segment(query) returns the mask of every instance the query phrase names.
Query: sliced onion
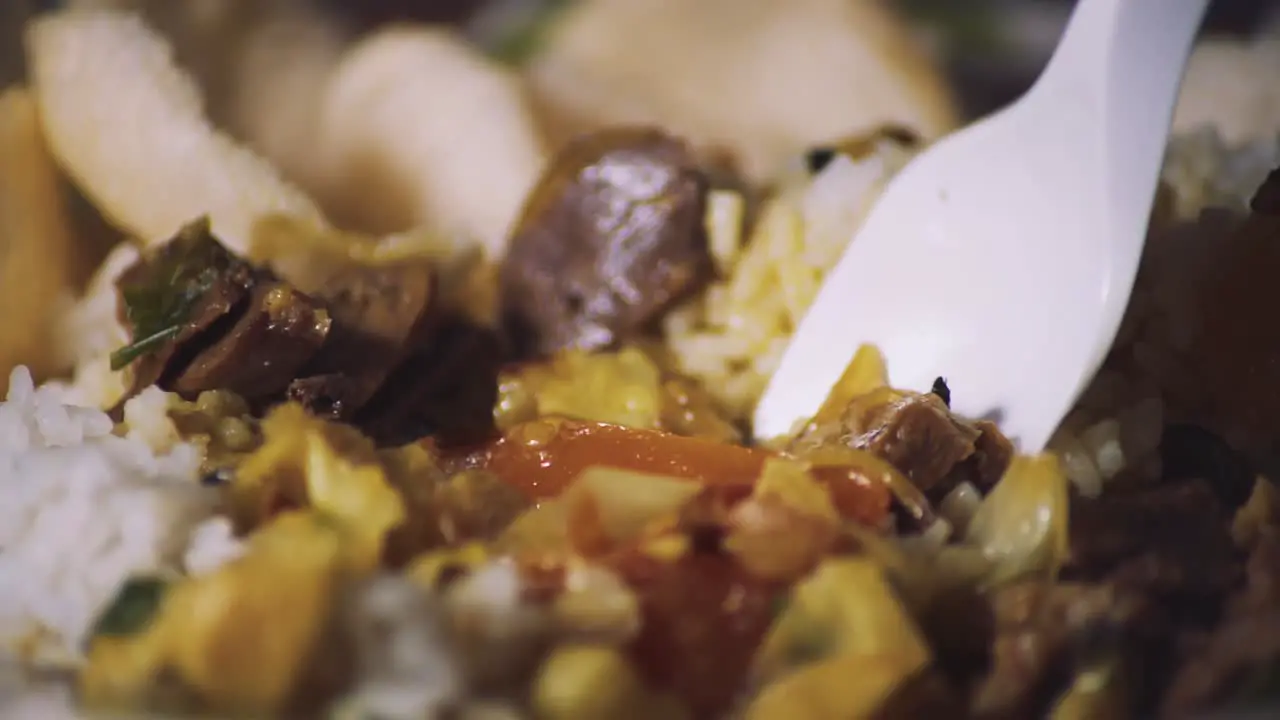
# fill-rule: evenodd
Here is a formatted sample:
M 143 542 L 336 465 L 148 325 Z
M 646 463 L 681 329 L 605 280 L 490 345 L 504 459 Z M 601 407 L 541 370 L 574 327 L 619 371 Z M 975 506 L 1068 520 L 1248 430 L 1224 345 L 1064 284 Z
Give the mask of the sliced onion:
M 921 534 L 921 539 L 925 542 L 936 547 L 944 547 L 953 534 L 953 527 L 951 523 L 942 517 L 937 517 Z
M 966 539 L 995 564 L 986 584 L 994 585 L 1029 575 L 1054 576 L 1065 560 L 1068 547 L 1068 482 L 1055 455 L 1046 453 L 1035 456 L 1020 456 L 1015 458 L 1004 476 L 974 514 L 966 533 Z
M 877 563 L 868 558 L 827 559 L 808 579 L 796 586 L 785 611 L 772 628 L 757 656 L 754 673 L 761 680 L 768 680 L 787 673 L 798 665 L 820 658 L 895 655 L 911 660 L 908 664 L 918 667 L 928 662 L 931 652 L 914 622 Z
M 839 532 L 838 517 L 828 490 L 809 473 L 805 464 L 793 460 L 775 459 L 766 463 L 752 496 L 735 507 L 731 514 L 731 530 L 724 544 L 752 574 L 761 578 L 786 581 L 796 579 L 815 567 L 831 546 Z
M 582 528 L 574 525 L 589 521 L 593 526 L 590 530 L 604 534 L 599 540 L 609 543 L 618 543 L 637 536 L 653 521 L 674 514 L 703 490 L 702 483 L 680 478 L 602 466 L 592 466 L 584 470 L 563 494 L 524 513 L 509 526 L 498 541 L 498 546 L 507 552 L 535 551 L 560 552 L 578 548 Z
M 608 644 L 617 644 L 632 640 L 641 628 L 640 604 L 637 596 L 618 575 L 600 566 L 575 561 L 566 573 L 563 592 L 555 598 L 552 610 L 560 632 L 574 640 Z
M 965 481 L 960 483 L 947 494 L 940 503 L 938 508 L 940 513 L 959 533 L 963 534 L 982 503 L 983 498 L 980 492 L 972 483 Z

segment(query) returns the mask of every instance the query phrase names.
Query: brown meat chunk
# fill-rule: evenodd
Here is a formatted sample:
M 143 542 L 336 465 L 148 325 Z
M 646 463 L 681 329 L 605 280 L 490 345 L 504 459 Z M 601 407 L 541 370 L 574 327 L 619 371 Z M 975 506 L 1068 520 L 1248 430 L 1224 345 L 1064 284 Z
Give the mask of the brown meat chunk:
M 1134 588 L 1167 596 L 1178 596 L 1195 602 L 1217 598 L 1239 579 L 1240 568 L 1229 530 L 1229 521 L 1208 484 L 1202 481 L 1192 481 L 1104 496 L 1098 499 L 1080 499 L 1073 503 L 1069 525 L 1071 532 L 1069 572 L 1081 577 L 1096 579 L 1105 577 Z
M 1167 424 L 1162 433 L 1160 445 L 1162 473 L 1166 479 L 1177 480 L 1200 479 L 1209 485 L 1225 508 L 1233 510 L 1244 504 L 1253 492 L 1258 469 L 1248 456 L 1239 452 L 1224 439 L 1206 428 L 1190 423 Z
M 217 325 L 234 322 L 257 279 L 254 269 L 225 249 L 210 233 L 207 220 L 197 220 L 180 229 L 175 237 L 155 251 L 144 256 L 117 279 L 116 285 L 121 298 L 119 306 L 120 320 L 130 332 L 131 345 L 113 356 L 113 365 L 120 358 L 137 355 L 130 366 L 132 391 L 128 395 L 173 376 L 189 361 L 191 354 L 184 349 L 188 343 L 200 340 Z
M 1148 606 L 1140 595 L 1110 586 L 1067 583 L 1053 584 L 1036 581 L 1007 586 L 996 592 L 992 599 L 995 630 L 990 671 L 975 687 L 972 702 L 973 716 L 979 718 L 1015 718 L 1043 716 L 1047 704 L 1069 680 L 1079 659 L 1084 659 L 1100 645 L 1117 644 L 1124 638 L 1131 639 L 1141 637 L 1147 626 Z
M 369 401 L 399 364 L 415 350 L 435 316 L 432 312 L 436 284 L 432 268 L 424 264 L 405 263 L 371 267 L 349 267 L 331 278 L 319 297 L 333 318 L 333 326 L 327 341 L 307 370 L 307 376 L 290 385 L 289 396 L 320 416 L 348 420 Z
M 975 446 L 974 454 L 962 463 L 960 474 L 957 478 L 969 481 L 982 491 L 989 491 L 999 482 L 1008 468 L 1016 452 L 1012 442 L 1001 432 L 995 423 L 983 420 L 973 424 L 979 433 Z
M 529 198 L 512 237 L 500 274 L 504 320 L 522 354 L 548 354 L 563 348 L 596 349 L 609 346 L 648 327 L 671 302 L 692 290 L 711 270 L 710 258 L 703 223 L 708 182 L 689 149 L 680 141 L 652 128 L 615 128 L 584 136 L 570 144 L 554 159 Z
M 828 444 L 836 444 L 871 452 L 893 465 L 925 492 L 943 488 L 943 483 L 963 462 L 972 460 L 973 465 L 965 469 L 966 474 L 975 473 L 1000 478 L 1012 456 L 1011 447 L 991 424 L 980 428 L 954 417 L 941 398 L 932 394 L 904 393 L 886 390 L 873 392 L 853 400 L 837 422 L 812 425 L 792 443 L 790 451 L 802 455 L 813 448 Z M 990 457 L 977 455 L 980 449 L 993 451 Z
M 1280 304 L 1280 284 L 1275 281 L 1280 268 L 1280 210 L 1280 173 L 1272 172 L 1253 200 L 1253 213 L 1237 230 L 1208 244 L 1215 250 L 1197 269 L 1198 291 L 1193 297 L 1201 321 L 1188 352 L 1189 360 L 1202 374 L 1193 381 L 1202 388 L 1205 401 L 1212 404 L 1211 428 L 1240 441 L 1239 448 L 1250 453 L 1270 450 L 1280 438 L 1275 419 L 1280 409 L 1280 326 L 1269 320 L 1270 309 Z
M 490 438 L 495 431 L 494 409 L 498 393 L 498 378 L 506 351 L 495 331 L 455 318 L 443 319 L 427 341 L 425 349 L 405 360 L 386 381 L 380 391 L 356 417 L 356 424 L 380 444 L 397 445 L 432 434 L 443 446 L 474 443 Z
M 1280 667 L 1280 536 L 1274 528 L 1268 528 L 1250 556 L 1247 568 L 1248 585 L 1233 598 L 1225 617 L 1202 647 L 1190 653 L 1171 684 L 1162 704 L 1162 717 L 1185 717 L 1219 706 L 1225 701 L 1245 701 L 1263 694 L 1275 698 L 1280 686 L 1276 681 Z
M 436 268 L 428 262 L 349 264 L 335 268 L 307 294 L 232 255 L 210 234 L 207 220 L 191 223 L 161 250 L 146 257 L 123 276 L 118 286 L 135 340 L 112 358 L 120 364 L 135 363 L 137 389 L 153 383 L 189 397 L 208 390 L 227 390 L 246 398 L 257 411 L 282 400 L 294 400 L 317 416 L 354 423 L 381 444 L 401 444 L 432 433 L 443 444 L 479 442 L 492 436 L 498 372 L 506 356 L 499 332 L 447 311 L 439 301 Z
M 248 308 L 227 333 L 199 352 L 187 366 L 168 383 L 168 389 L 186 396 L 193 396 L 207 390 L 230 390 L 252 403 L 278 397 L 282 394 L 301 367 L 315 355 L 325 340 L 331 325 L 330 317 L 310 299 L 279 283 L 259 283 L 252 291 Z

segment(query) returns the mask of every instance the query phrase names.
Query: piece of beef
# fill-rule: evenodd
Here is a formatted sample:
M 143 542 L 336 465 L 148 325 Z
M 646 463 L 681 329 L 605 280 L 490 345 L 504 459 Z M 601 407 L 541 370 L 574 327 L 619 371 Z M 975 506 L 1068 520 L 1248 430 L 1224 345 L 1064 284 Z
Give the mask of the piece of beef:
M 152 383 L 190 398 L 206 390 L 227 390 L 242 396 L 256 412 L 285 400 L 296 401 L 314 415 L 355 424 L 380 444 L 402 444 L 429 434 L 445 445 L 486 440 L 492 435 L 498 372 L 507 355 L 499 333 L 446 309 L 440 299 L 435 265 L 425 261 L 343 265 L 305 294 L 263 269 L 254 268 L 225 249 L 210 233 L 207 220 L 190 224 L 160 250 L 145 257 L 122 276 L 119 287 L 135 342 L 116 353 L 121 364 L 135 363 L 135 391 Z
M 1252 491 L 1258 473 L 1252 461 L 1216 434 L 1201 426 L 1187 423 L 1166 425 L 1162 433 L 1160 445 L 1162 474 L 1166 480 L 1200 479 L 1207 482 L 1225 508 L 1233 510 L 1244 504 Z
M 423 349 L 403 362 L 386 381 L 380 391 L 356 417 L 356 423 L 378 443 L 386 445 L 400 444 L 431 434 L 443 445 L 471 444 L 489 438 L 495 433 L 494 410 L 498 392 L 498 377 L 506 353 L 497 331 L 457 318 L 447 318 L 435 329 Z
M 212 236 L 207 218 L 201 218 L 181 228 L 175 236 L 157 250 L 145 254 L 117 279 L 120 321 L 130 332 L 131 344 L 112 354 L 112 368 L 129 367 L 131 375 L 131 395 L 153 384 L 161 383 L 181 372 L 194 354 L 189 344 L 202 345 L 222 327 L 234 323 L 259 276 L 253 268 L 229 252 Z
M 500 274 L 504 322 L 521 355 L 545 355 L 564 348 L 595 349 L 610 346 L 651 326 L 663 310 L 708 277 L 712 266 L 703 223 L 709 182 L 686 144 L 653 128 L 614 128 L 583 136 L 567 145 L 551 163 L 529 198 L 514 232 Z
M 982 719 L 1041 717 L 1058 694 L 1067 686 L 1076 671 L 1098 653 L 1124 652 L 1123 648 L 1141 645 L 1157 634 L 1149 605 L 1140 594 L 1109 585 L 1030 581 L 1000 588 L 991 599 L 995 628 L 990 670 L 974 687 L 971 702 L 973 716 Z
M 1065 571 L 1071 576 L 1096 580 L 1105 578 L 1143 592 L 1151 592 L 1171 602 L 1175 610 L 1203 618 L 1212 618 L 1219 598 L 1239 581 L 1241 569 L 1230 534 L 1229 517 L 1208 485 L 1199 479 L 1144 489 L 1115 493 L 1095 499 L 1078 498 L 1072 505 L 1070 521 L 1070 561 Z
M 412 354 L 430 330 L 430 323 L 437 317 L 432 313 L 437 285 L 431 266 L 417 263 L 400 263 L 380 266 L 350 266 L 332 277 L 318 296 L 333 318 L 333 327 L 325 344 L 300 379 L 289 386 L 289 396 L 315 414 L 333 419 L 349 420 L 371 399 L 399 364 Z
M 1273 703 L 1280 701 L 1280 530 L 1270 526 L 1263 531 L 1247 562 L 1247 584 L 1229 602 L 1223 620 L 1194 652 L 1187 653 L 1185 661 L 1170 684 L 1162 703 L 1161 714 L 1165 717 L 1186 717 L 1227 704 L 1244 703 L 1265 699 Z
M 972 480 L 981 489 L 990 489 L 1005 471 L 1012 456 L 1012 446 L 991 423 L 972 424 L 952 416 L 942 398 L 931 393 L 874 392 L 854 399 L 836 422 L 812 424 L 791 443 L 789 450 L 801 455 L 815 447 L 833 444 L 869 451 L 892 464 L 909 478 L 916 486 L 936 500 L 961 479 Z
M 1197 370 L 1198 376 L 1193 380 L 1202 390 L 1206 402 L 1212 406 L 1204 422 L 1231 439 L 1238 449 L 1251 454 L 1266 452 L 1280 441 L 1275 420 L 1280 408 L 1280 329 L 1270 318 L 1270 311 L 1280 303 L 1280 285 L 1274 281 L 1280 264 L 1280 214 L 1277 209 L 1280 192 L 1280 172 L 1273 172 L 1259 189 L 1252 202 L 1252 213 L 1237 229 L 1209 244 L 1213 251 L 1196 270 L 1195 292 L 1190 294 L 1200 320 L 1185 360 Z
M 260 282 L 252 289 L 247 308 L 226 334 L 198 352 L 187 366 L 166 383 L 167 388 L 188 398 L 207 390 L 230 390 L 254 405 L 278 398 L 302 366 L 314 356 L 323 344 L 330 330 L 331 318 L 313 300 L 278 282 Z
M 943 484 L 948 492 L 958 482 L 969 482 L 983 493 L 990 492 L 1004 475 L 1016 453 L 1013 443 L 1002 433 L 994 422 L 983 420 L 973 423 L 979 434 L 975 441 L 973 454 L 958 465 Z

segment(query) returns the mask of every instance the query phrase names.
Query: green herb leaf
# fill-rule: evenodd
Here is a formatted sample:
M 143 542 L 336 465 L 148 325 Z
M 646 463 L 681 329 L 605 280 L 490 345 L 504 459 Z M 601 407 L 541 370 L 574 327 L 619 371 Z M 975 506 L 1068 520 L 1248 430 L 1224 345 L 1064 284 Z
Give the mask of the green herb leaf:
M 513 66 L 521 66 L 541 50 L 547 35 L 564 12 L 572 4 L 572 0 L 540 0 L 532 3 L 522 2 L 497 3 L 497 11 L 491 11 L 487 17 L 482 16 L 473 31 L 481 47 L 495 60 Z
M 241 261 L 226 250 L 211 233 L 208 217 L 201 217 L 182 228 L 156 257 L 142 261 L 142 266 L 125 274 L 120 283 L 120 294 L 131 329 L 132 343 L 112 353 L 110 360 L 112 370 L 119 370 L 141 357 L 152 353 L 179 336 L 202 298 L 222 274 Z
M 140 633 L 148 627 L 156 615 L 162 603 L 169 585 L 168 581 L 154 577 L 138 577 L 127 580 L 111 603 L 98 619 L 92 628 L 91 637 L 105 636 L 126 637 Z

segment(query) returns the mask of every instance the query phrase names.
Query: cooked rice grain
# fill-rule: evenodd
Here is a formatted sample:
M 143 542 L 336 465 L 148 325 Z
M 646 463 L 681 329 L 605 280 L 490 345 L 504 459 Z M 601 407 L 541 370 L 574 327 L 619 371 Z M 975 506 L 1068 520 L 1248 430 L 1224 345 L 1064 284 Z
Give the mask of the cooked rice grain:
M 179 442 L 166 452 L 157 453 L 142 438 L 115 435 L 112 421 L 101 411 L 63 404 L 58 388 L 34 388 L 29 372 L 22 366 L 11 374 L 8 400 L 0 404 L 0 564 L 0 649 L 34 659 L 61 662 L 77 659 L 88 628 L 131 574 L 179 572 L 192 527 L 213 513 L 216 495 L 197 481 L 201 457 L 195 446 Z
M 665 323 L 666 336 L 678 370 L 704 382 L 711 393 L 737 419 L 749 416 L 801 318 L 812 302 L 828 269 L 832 268 L 885 183 L 908 156 L 900 147 L 885 144 L 863 158 L 840 155 L 802 191 L 784 192 L 765 206 L 744 247 L 732 254 L 723 249 L 742 242 L 722 236 L 739 225 L 714 216 L 708 224 L 724 277 L 706 292 L 673 312 Z M 712 209 L 723 212 L 723 202 Z

